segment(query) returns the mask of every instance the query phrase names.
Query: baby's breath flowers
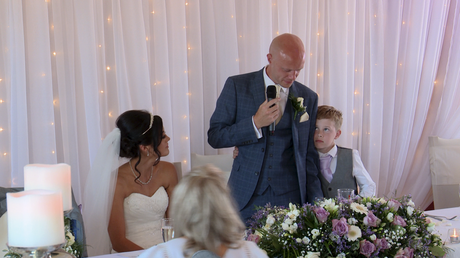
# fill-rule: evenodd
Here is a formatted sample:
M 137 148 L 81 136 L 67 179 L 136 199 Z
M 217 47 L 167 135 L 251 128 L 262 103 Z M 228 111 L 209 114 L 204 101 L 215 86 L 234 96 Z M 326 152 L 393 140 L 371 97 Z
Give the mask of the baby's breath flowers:
M 408 257 L 441 257 L 447 252 L 440 237 L 434 233 L 435 225 L 426 219 L 422 211 L 416 209 L 409 195 L 399 199 L 371 198 L 363 198 L 357 197 L 352 200 L 324 199 L 312 205 L 307 204 L 300 206 L 290 204 L 289 208 L 279 207 L 273 207 L 269 204 L 257 211 L 249 222 L 250 228 L 246 239 L 255 241 L 270 257 L 304 258 L 311 257 L 335 257 L 339 258 L 352 257 L 404 257 L 404 255 L 413 255 Z

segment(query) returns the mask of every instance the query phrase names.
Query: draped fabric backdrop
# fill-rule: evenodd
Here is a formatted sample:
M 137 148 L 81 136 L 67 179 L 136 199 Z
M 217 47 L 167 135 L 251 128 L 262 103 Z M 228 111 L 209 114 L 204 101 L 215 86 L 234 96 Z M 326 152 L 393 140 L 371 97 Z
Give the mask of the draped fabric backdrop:
M 258 70 L 267 64 L 266 56 L 271 40 L 277 35 L 288 32 L 298 35 L 304 41 L 306 52 L 305 66 L 297 79 L 319 94 L 319 103 L 332 105 L 343 111 L 344 123 L 338 145 L 359 149 L 364 164 L 378 185 L 378 196 L 399 196 L 410 193 L 418 206 L 425 207 L 432 201 L 428 153 L 428 136 L 435 135 L 445 138 L 460 138 L 460 0 L 401 0 L 397 1 L 321 0 L 114 0 L 110 1 L 96 0 L 0 0 L 0 185 L 6 187 L 23 186 L 23 166 L 32 163 L 68 163 L 72 169 L 72 184 L 77 202 L 81 202 L 86 176 L 102 140 L 114 127 L 117 116 L 128 109 L 145 109 L 163 117 L 165 131 L 171 138 L 169 156 L 163 160 L 182 162 L 184 173 L 190 170 L 190 153 L 211 154 L 230 152 L 231 149 L 215 150 L 207 144 L 207 131 L 216 100 L 228 76 Z

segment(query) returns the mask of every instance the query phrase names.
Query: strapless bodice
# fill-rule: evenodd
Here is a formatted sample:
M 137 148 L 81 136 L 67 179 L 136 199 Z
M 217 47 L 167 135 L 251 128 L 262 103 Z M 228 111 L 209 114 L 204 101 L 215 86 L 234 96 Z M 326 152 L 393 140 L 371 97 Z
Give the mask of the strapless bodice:
M 162 185 L 151 197 L 137 193 L 130 194 L 124 201 L 124 211 L 126 231 L 126 237 L 133 242 L 145 249 L 163 242 L 161 234 L 161 219 L 164 218 L 169 201 L 167 192 Z

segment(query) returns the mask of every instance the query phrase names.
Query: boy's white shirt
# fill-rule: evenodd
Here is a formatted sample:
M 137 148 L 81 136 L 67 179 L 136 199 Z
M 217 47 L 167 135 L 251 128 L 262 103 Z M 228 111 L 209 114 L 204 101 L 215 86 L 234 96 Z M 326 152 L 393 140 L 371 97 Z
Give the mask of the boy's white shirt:
M 353 176 L 355 177 L 360 189 L 360 196 L 364 197 L 368 197 L 375 196 L 376 186 L 375 182 L 372 179 L 370 175 L 365 168 L 362 162 L 358 151 L 352 148 L 353 166 Z M 318 151 L 320 157 L 324 156 L 328 154 L 332 156 L 333 158 L 331 162 L 330 168 L 334 176 L 336 170 L 337 164 L 337 145 L 333 145 L 335 146 L 327 153 L 322 153 Z

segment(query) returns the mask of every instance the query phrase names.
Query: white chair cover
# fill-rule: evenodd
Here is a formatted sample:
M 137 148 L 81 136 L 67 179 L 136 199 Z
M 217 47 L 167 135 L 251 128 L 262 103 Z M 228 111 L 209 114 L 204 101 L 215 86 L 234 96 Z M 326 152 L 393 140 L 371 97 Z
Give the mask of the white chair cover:
M 191 157 L 191 166 L 192 168 L 206 165 L 207 164 L 211 164 L 217 167 L 223 171 L 226 179 L 227 181 L 230 176 L 231 171 L 233 163 L 233 154 L 210 155 L 200 155 L 192 152 Z
M 460 139 L 444 139 L 437 137 L 429 137 L 429 144 L 430 168 L 431 174 L 434 205 L 435 209 L 447 208 L 460 206 Z
M 7 216 L 7 212 L 5 212 L 0 218 L 0 257 L 3 257 L 5 253 L 2 251 L 8 249 L 6 245 L 8 240 Z

